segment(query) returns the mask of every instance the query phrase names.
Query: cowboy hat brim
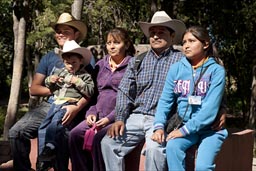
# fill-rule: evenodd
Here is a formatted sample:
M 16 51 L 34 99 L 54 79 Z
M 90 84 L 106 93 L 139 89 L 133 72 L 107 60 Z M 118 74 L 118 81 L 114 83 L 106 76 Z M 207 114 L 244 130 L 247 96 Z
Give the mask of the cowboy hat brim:
M 75 20 L 71 21 L 61 23 L 57 23 L 51 22 L 50 25 L 54 30 L 56 30 L 56 26 L 59 25 L 66 25 L 76 28 L 80 33 L 81 34 L 77 40 L 77 42 L 80 42 L 86 38 L 87 32 L 87 28 L 85 24 L 81 21 Z
M 91 51 L 88 49 L 84 47 L 79 47 L 81 48 L 77 48 L 67 51 L 65 51 L 61 50 L 60 53 L 61 56 L 67 53 L 71 53 L 80 54 L 83 58 L 84 67 L 85 66 L 86 66 L 90 63 L 92 55 Z
M 159 23 L 153 23 L 143 22 L 139 22 L 139 25 L 141 29 L 147 38 L 148 36 L 149 38 L 149 28 L 155 26 L 162 26 L 170 28 L 175 31 L 175 35 L 173 41 L 174 44 L 179 44 L 181 42 L 182 38 L 183 35 L 186 29 L 186 27 L 184 23 L 179 20 L 173 19 L 170 21 Z

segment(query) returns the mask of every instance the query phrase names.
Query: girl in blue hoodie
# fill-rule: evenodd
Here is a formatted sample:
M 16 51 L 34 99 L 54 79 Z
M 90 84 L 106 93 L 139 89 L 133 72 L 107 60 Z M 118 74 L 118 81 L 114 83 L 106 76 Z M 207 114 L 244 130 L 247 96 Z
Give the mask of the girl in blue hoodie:
M 187 149 L 193 145 L 198 143 L 198 150 L 195 170 L 201 171 L 214 170 L 215 166 L 214 162 L 215 158 L 228 134 L 226 129 L 222 129 L 217 131 L 211 129 L 212 124 L 216 118 L 223 97 L 225 86 L 225 70 L 218 59 L 217 54 L 214 47 L 210 41 L 209 35 L 206 29 L 198 26 L 194 26 L 187 29 L 183 37 L 183 50 L 185 57 L 171 66 L 166 79 L 165 85 L 157 106 L 157 111 L 155 116 L 154 129 L 154 133 L 152 139 L 160 143 L 167 141 L 166 151 L 168 167 L 170 171 L 181 171 L 186 169 L 184 161 Z M 183 119 L 181 127 L 172 131 L 166 136 L 164 129 L 167 123 L 167 119 L 174 103 L 178 103 L 177 111 L 179 115 Z

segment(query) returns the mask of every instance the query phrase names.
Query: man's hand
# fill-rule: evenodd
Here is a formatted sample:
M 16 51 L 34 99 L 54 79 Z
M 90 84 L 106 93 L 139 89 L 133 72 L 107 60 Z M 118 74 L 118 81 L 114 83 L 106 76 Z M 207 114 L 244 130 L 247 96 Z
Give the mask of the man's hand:
M 116 121 L 116 122 L 112 124 L 110 128 L 108 129 L 107 134 L 110 138 L 114 138 L 120 136 L 122 136 L 124 131 L 124 126 L 125 126 L 123 121 Z
M 161 144 L 165 141 L 164 138 L 165 140 L 164 130 L 160 129 L 159 129 L 155 131 L 151 137 L 152 140 L 158 142 L 160 144 Z
M 77 102 L 77 104 L 75 105 L 70 105 L 64 106 L 61 108 L 66 108 L 67 111 L 66 112 L 63 118 L 62 119 L 62 124 L 65 126 L 70 124 L 71 122 L 75 117 L 81 109 L 89 103 L 90 99 L 82 98 Z
M 214 123 L 213 124 L 211 128 L 212 128 L 212 130 L 218 131 L 222 129 L 225 125 L 226 119 L 226 114 L 224 113 L 220 114 L 218 114 L 218 116 Z
M 80 109 L 77 105 L 66 105 L 68 106 L 64 106 L 62 107 L 66 109 L 66 112 L 62 119 L 62 125 L 65 126 L 69 125 L 71 122 L 75 117 L 76 116 Z

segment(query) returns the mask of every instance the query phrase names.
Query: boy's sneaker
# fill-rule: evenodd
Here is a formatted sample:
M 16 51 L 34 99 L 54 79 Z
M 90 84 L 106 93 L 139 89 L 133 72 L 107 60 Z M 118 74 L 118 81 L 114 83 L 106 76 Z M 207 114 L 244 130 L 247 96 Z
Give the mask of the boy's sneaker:
M 39 162 L 44 161 L 51 161 L 56 158 L 55 149 L 51 149 L 49 146 L 45 146 L 42 152 L 38 157 L 38 160 Z

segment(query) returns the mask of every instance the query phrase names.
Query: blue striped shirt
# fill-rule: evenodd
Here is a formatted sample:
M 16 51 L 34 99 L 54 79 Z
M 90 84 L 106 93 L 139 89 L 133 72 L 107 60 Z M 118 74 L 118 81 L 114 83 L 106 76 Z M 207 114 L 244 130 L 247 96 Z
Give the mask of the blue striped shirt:
M 135 63 L 135 58 L 132 58 L 129 63 L 126 71 L 121 81 L 119 86 L 119 90 L 117 95 L 116 112 L 115 121 L 125 121 L 128 116 L 132 113 L 137 113 L 147 115 L 155 115 L 157 103 L 160 97 L 170 65 L 180 60 L 183 56 L 181 52 L 173 49 L 174 48 L 170 48 L 162 52 L 158 57 L 152 49 L 147 53 L 142 62 L 137 72 L 134 67 Z

